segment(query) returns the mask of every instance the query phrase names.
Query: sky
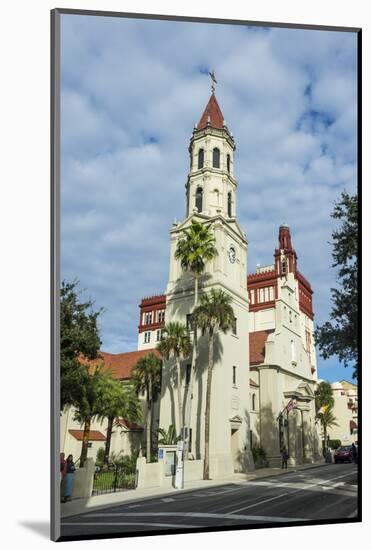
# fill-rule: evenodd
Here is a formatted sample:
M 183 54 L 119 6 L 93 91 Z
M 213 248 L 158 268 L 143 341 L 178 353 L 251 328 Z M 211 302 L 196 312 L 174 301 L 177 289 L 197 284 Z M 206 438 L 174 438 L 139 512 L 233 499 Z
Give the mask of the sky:
M 281 223 L 289 224 L 300 271 L 312 283 L 316 324 L 328 320 L 331 308 L 330 289 L 336 285 L 336 271 L 331 268 L 331 233 L 336 226 L 330 215 L 342 191 L 355 193 L 357 178 L 356 108 L 357 104 L 356 69 L 356 33 L 170 21 L 144 20 L 63 14 L 61 29 L 61 278 L 79 281 L 84 297 L 91 297 L 104 310 L 100 322 L 102 349 L 114 353 L 137 350 L 138 305 L 142 297 L 164 293 L 167 282 L 169 267 L 169 231 L 174 220 L 183 220 L 185 216 L 185 187 L 189 166 L 188 146 L 194 125 L 198 122 L 210 96 L 209 70 L 214 69 L 217 78 L 216 97 L 237 145 L 234 162 L 238 185 L 236 201 L 237 218 L 248 239 L 248 272 L 254 272 L 257 264 L 271 265 Z M 340 366 L 336 358 L 325 361 L 317 354 L 319 377 L 332 381 L 352 378 L 352 369 Z

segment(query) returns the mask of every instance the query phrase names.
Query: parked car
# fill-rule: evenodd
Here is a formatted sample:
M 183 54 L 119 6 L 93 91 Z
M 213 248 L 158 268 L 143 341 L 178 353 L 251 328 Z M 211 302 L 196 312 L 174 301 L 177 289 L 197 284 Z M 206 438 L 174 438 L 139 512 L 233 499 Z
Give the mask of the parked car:
M 351 445 L 347 445 L 345 446 L 341 446 L 335 451 L 334 456 L 334 461 L 335 463 L 342 462 L 352 462 L 352 447 Z

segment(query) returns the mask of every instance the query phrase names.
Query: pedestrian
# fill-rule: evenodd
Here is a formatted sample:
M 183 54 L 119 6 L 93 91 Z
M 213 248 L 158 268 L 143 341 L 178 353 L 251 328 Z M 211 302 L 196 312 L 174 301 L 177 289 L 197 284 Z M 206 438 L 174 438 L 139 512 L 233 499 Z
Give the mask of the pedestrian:
M 281 450 L 282 468 L 283 470 L 283 468 L 287 469 L 287 465 L 288 455 L 285 445 Z
M 60 482 L 62 482 L 66 472 L 66 466 L 67 464 L 65 458 L 65 453 L 61 452 L 60 455 Z
M 358 455 L 357 448 L 353 442 L 352 444 L 352 460 L 354 464 L 357 464 L 358 460 Z
M 63 498 L 62 502 L 66 502 L 71 500 L 72 498 L 74 479 L 75 466 L 73 461 L 73 457 L 71 454 L 67 457 L 66 466 L 66 472 L 62 483 L 63 487 Z

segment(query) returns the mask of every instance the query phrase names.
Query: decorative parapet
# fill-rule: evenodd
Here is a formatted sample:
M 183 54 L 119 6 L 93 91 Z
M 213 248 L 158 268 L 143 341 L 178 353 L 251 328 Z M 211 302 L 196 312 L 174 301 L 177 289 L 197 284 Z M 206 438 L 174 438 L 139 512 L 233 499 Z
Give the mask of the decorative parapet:
M 256 273 L 257 274 L 263 273 L 274 272 L 275 270 L 275 265 L 273 264 L 271 265 L 261 266 L 257 266 Z
M 147 297 L 142 298 L 140 305 L 140 307 L 145 306 L 152 305 L 156 305 L 162 303 L 166 304 L 166 298 L 165 294 L 161 294 L 159 295 L 155 295 Z

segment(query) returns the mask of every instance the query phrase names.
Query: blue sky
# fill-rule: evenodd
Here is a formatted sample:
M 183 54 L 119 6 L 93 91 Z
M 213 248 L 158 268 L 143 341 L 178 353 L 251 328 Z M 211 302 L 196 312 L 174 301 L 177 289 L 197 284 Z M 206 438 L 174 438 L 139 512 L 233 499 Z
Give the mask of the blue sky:
M 236 139 L 235 174 L 238 180 L 237 213 L 240 225 L 247 233 L 249 244 L 248 266 L 251 273 L 258 264 L 271 264 L 280 224 L 289 224 L 301 271 L 312 283 L 317 324 L 327 321 L 330 309 L 330 288 L 335 285 L 336 272 L 331 268 L 331 232 L 335 226 L 330 214 L 342 189 L 354 193 L 356 188 L 356 35 L 352 33 L 291 29 L 266 28 L 184 22 L 139 20 L 90 16 L 62 15 L 62 98 L 61 103 L 62 149 L 61 189 L 62 201 L 61 251 L 62 279 L 79 279 L 80 285 L 105 311 L 101 318 L 102 349 L 115 353 L 135 350 L 137 345 L 138 305 L 141 297 L 164 292 L 169 269 L 169 230 L 174 219 L 182 220 L 185 215 L 185 184 L 189 167 L 188 146 L 194 124 L 198 121 L 210 96 L 208 69 L 215 68 L 218 83 L 216 94 L 227 124 Z M 319 376 L 331 381 L 344 378 L 351 379 L 351 370 L 339 366 L 336 359 L 325 361 L 318 356 Z

